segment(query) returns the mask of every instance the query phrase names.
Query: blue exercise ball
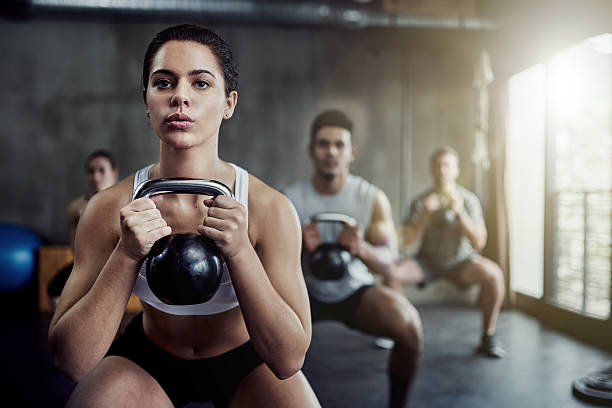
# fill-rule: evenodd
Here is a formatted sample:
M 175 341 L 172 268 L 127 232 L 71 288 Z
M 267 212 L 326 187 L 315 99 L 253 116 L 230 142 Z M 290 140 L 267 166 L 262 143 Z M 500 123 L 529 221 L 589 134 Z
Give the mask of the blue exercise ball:
M 42 243 L 37 234 L 25 228 L 11 224 L 0 223 L 0 292 L 10 292 L 21 288 L 27 284 L 35 273 L 37 252 Z

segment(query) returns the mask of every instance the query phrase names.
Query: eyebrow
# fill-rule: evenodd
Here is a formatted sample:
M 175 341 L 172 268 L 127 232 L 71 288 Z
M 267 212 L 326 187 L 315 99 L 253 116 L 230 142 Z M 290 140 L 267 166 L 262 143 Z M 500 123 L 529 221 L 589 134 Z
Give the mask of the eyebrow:
M 216 76 L 211 71 L 204 69 L 200 69 L 196 70 L 193 70 L 188 73 L 189 76 L 194 76 L 202 74 L 207 74 L 211 76 L 216 79 Z M 151 75 L 159 74 L 163 74 L 175 76 L 175 73 L 169 70 L 165 69 L 161 69 L 154 71 Z

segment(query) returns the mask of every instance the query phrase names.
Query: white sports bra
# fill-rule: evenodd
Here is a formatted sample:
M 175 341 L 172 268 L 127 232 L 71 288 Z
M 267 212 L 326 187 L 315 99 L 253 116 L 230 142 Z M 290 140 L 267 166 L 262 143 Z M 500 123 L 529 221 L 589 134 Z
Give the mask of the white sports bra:
M 227 266 L 224 263 L 224 270 L 219 288 L 213 297 L 208 302 L 191 305 L 169 305 L 164 303 L 154 295 L 147 283 L 145 270 L 146 266 L 143 261 L 133 291 L 136 296 L 153 307 L 166 313 L 176 315 L 207 315 L 220 313 L 229 310 L 238 306 L 238 302 Z M 230 163 L 234 169 L 236 174 L 234 195 L 236 200 L 245 207 L 248 215 L 248 172 L 240 167 Z M 149 170 L 154 165 L 152 164 L 137 171 L 134 180 L 134 192 L 139 184 L 148 179 Z

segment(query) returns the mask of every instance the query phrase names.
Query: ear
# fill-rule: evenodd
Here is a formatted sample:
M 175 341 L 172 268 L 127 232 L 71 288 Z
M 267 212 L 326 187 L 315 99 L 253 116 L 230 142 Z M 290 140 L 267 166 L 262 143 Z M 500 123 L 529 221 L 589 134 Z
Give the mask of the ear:
M 226 104 L 223 115 L 223 119 L 227 119 L 231 118 L 234 112 L 234 110 L 237 104 L 238 95 L 237 91 L 232 91 L 229 96 L 226 97 Z
M 310 157 L 314 157 L 314 143 L 311 139 L 308 144 L 306 149 Z
M 355 160 L 357 151 L 357 146 L 353 144 L 351 146 L 351 157 L 350 162 L 353 162 Z
M 149 111 L 146 99 L 146 89 L 142 89 L 142 98 L 145 105 L 145 109 L 147 114 L 147 117 L 149 117 Z

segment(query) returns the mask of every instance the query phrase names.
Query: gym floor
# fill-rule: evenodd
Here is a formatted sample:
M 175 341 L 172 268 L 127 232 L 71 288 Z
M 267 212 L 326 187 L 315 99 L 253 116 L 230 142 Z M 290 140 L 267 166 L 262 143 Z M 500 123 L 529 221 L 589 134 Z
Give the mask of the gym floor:
M 477 408 L 481 407 L 512 408 L 565 408 L 594 406 L 574 398 L 570 389 L 573 380 L 601 367 L 612 360 L 612 355 L 546 328 L 533 318 L 514 310 L 503 311 L 499 324 L 499 334 L 509 353 L 503 360 L 490 360 L 473 353 L 479 338 L 480 315 L 477 309 L 463 306 L 420 306 L 420 311 L 425 333 L 425 355 L 413 389 L 410 407 Z M 320 322 L 315 325 L 310 349 L 303 369 L 324 407 L 384 407 L 388 392 L 385 371 L 389 351 L 376 348 L 372 337 L 351 330 L 335 322 Z M 4 401 L 15 401 L 18 407 L 63 407 L 74 385 L 53 367 L 46 336 L 50 316 L 46 314 L 9 320 L 5 319 L 0 331 L 3 395 Z M 210 407 L 210 404 L 190 404 L 189 407 Z

